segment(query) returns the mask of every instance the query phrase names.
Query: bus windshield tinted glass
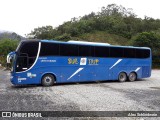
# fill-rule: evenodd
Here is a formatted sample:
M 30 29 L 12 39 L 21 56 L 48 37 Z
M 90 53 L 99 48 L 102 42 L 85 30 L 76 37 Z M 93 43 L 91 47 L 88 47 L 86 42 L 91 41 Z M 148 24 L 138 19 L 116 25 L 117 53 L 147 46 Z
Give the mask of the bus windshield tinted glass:
M 19 47 L 18 51 L 16 52 L 18 52 L 17 56 L 16 71 L 17 72 L 24 71 L 28 69 L 32 66 L 35 61 L 38 51 L 38 42 L 23 42 Z

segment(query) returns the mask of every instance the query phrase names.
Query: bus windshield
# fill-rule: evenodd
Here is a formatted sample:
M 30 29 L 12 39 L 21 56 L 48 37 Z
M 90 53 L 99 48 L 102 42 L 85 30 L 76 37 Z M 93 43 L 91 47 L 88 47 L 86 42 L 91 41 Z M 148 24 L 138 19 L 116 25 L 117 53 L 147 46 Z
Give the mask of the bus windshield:
M 19 72 L 24 71 L 30 68 L 33 64 L 37 56 L 38 50 L 38 42 L 22 42 L 17 49 L 16 65 L 15 67 L 16 72 Z

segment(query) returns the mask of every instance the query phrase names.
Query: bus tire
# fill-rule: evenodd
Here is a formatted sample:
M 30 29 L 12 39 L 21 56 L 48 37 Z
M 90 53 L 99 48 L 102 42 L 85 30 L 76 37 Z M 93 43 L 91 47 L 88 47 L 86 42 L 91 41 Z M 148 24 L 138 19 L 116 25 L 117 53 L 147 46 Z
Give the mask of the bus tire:
M 118 81 L 121 82 L 125 82 L 127 80 L 127 76 L 125 72 L 121 72 L 120 74 L 119 72 Z
M 128 77 L 129 81 L 133 82 L 134 81 L 137 79 L 137 74 L 135 72 L 131 72 Z
M 46 74 L 42 77 L 42 81 L 41 82 L 43 86 L 52 86 L 53 85 L 55 81 L 55 77 L 51 74 Z

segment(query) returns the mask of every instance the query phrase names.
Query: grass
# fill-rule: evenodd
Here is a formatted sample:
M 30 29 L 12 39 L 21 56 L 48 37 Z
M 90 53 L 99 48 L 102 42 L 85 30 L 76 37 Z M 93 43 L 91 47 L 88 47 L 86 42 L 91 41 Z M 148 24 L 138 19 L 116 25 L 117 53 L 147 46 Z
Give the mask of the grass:
M 86 33 L 81 35 L 76 38 L 72 38 L 74 39 L 83 41 L 96 42 L 108 43 L 112 45 L 125 45 L 123 46 L 129 45 L 129 40 L 123 37 L 113 34 L 112 34 L 105 32 L 101 31 L 97 31 L 93 33 Z

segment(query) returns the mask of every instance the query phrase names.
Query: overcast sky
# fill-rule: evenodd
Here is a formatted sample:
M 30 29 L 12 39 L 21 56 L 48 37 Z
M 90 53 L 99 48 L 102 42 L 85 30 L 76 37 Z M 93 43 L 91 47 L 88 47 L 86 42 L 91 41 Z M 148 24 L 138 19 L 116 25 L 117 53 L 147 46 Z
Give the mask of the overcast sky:
M 69 21 L 71 18 L 76 17 L 82 16 L 86 14 L 93 12 L 91 11 L 96 12 L 100 11 L 102 6 L 108 6 L 106 5 L 111 4 L 115 3 L 115 4 L 124 6 L 126 8 L 132 8 L 134 13 L 139 17 L 144 18 L 145 15 L 149 17 L 152 17 L 156 19 L 160 19 L 160 4 L 159 0 L 0 0 L 0 30 L 6 30 L 15 32 L 23 36 L 24 36 L 29 33 L 35 28 L 48 25 L 53 25 L 51 26 L 56 27 L 66 21 Z

